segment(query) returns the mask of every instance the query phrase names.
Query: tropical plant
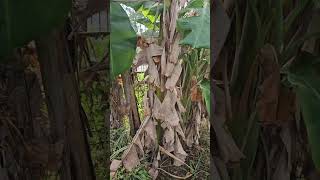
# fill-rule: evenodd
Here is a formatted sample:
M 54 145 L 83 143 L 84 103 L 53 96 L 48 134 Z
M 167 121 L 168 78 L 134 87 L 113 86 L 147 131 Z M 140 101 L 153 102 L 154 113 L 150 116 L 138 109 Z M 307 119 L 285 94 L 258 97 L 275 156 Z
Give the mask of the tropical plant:
M 158 177 L 159 173 L 164 173 L 172 177 L 179 177 L 162 169 L 159 164 L 163 158 L 171 157 L 175 166 L 185 166 L 193 173 L 186 174 L 184 178 L 196 175 L 191 166 L 185 163 L 187 156 L 184 145 L 192 146 L 199 143 L 199 139 L 201 120 L 207 111 L 206 106 L 202 97 L 206 98 L 207 105 L 210 104 L 209 98 L 210 90 L 207 71 L 209 67 L 209 58 L 210 36 L 209 29 L 210 19 L 208 2 L 200 1 L 195 1 L 183 8 L 185 2 L 175 0 L 169 3 L 149 2 L 129 3 L 125 5 L 119 5 L 128 11 L 129 17 L 134 28 L 141 34 L 138 39 L 137 44 L 138 51 L 134 59 L 128 56 L 129 67 L 132 66 L 133 72 L 141 65 L 145 64 L 148 68 L 143 81 L 148 87 L 143 99 L 143 119 L 141 125 L 133 137 L 132 142 L 122 156 L 120 160 L 113 160 L 111 167 L 112 175 L 117 178 L 118 168 L 122 166 L 128 171 L 131 172 L 142 163 L 140 159 L 146 159 L 150 163 L 147 167 L 150 176 L 154 179 Z M 194 113 L 182 114 L 186 112 L 183 101 L 190 101 L 190 94 L 198 98 L 191 97 L 193 103 L 186 108 Z M 140 23 L 147 29 L 142 33 L 138 29 Z M 131 46 L 122 46 L 121 50 L 128 50 L 132 51 Z M 188 82 L 194 81 L 193 86 L 188 88 Z M 114 59 L 114 63 L 123 63 L 128 61 L 118 61 Z M 188 53 L 182 56 L 182 50 Z M 125 74 L 121 74 L 122 80 Z M 190 93 L 190 88 L 194 89 Z M 124 86 L 124 89 L 129 88 Z
M 38 1 L 34 0 L 26 2 L 5 0 L 0 2 L 0 46 L 1 74 L 10 74 L 1 78 L 1 104 L 1 114 L 6 114 L 0 121 L 0 130 L 5 135 L 0 137 L 1 147 L 0 179 L 44 179 L 48 178 L 71 179 L 96 179 L 86 132 L 90 132 L 87 117 L 80 100 L 79 83 L 85 75 L 91 75 L 104 68 L 102 63 L 91 62 L 88 51 L 87 36 L 97 35 L 81 31 L 87 18 L 106 8 L 103 1 L 89 1 L 84 7 L 80 7 L 73 1 Z M 82 67 L 83 54 L 87 55 L 90 67 Z M 97 32 L 103 34 L 107 32 Z M 101 116 L 96 119 L 101 120 Z
M 214 103 L 213 120 L 211 126 L 214 131 L 215 138 L 214 151 L 212 152 L 213 160 L 214 179 L 243 179 L 247 180 L 254 179 L 297 179 L 301 177 L 319 179 L 317 172 L 319 168 L 319 150 L 316 141 L 318 125 L 317 114 L 315 110 L 319 101 L 318 94 L 319 88 L 315 79 L 319 79 L 318 42 L 320 29 L 314 24 L 319 20 L 318 9 L 318 2 L 310 0 L 300 1 L 258 1 L 254 0 L 240 1 L 227 1 L 215 0 L 212 6 L 213 15 L 213 58 L 214 66 L 211 70 L 214 85 L 212 89 L 214 96 Z

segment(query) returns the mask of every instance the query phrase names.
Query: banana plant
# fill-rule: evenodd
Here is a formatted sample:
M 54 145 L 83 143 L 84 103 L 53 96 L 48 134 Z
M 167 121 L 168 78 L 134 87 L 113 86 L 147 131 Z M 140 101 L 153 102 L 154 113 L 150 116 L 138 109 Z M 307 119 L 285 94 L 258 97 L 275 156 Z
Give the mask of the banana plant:
M 11 53 L 14 48 L 21 47 L 30 41 L 48 35 L 52 29 L 58 26 L 62 26 L 64 21 L 68 15 L 71 8 L 71 0 L 58 0 L 54 1 L 46 0 L 32 0 L 28 1 L 12 0 L 2 0 L 0 3 L 0 58 L 4 57 Z
M 111 2 L 110 7 L 111 5 L 110 20 L 111 29 L 110 40 L 110 50 L 111 70 L 111 74 L 112 78 L 113 78 L 129 69 L 131 67 L 135 54 L 136 50 L 137 36 L 131 24 L 128 16 L 123 8 L 120 3 L 116 2 Z

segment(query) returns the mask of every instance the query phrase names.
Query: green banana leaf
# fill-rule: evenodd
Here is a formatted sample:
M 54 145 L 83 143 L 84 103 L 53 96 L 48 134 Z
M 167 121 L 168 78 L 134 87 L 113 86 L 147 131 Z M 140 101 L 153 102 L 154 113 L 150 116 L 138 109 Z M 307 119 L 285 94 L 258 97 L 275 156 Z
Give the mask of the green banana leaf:
M 192 0 L 187 4 L 186 8 L 200 8 L 204 6 L 204 0 Z
M 180 44 L 186 45 L 190 45 L 194 48 L 210 48 L 210 12 L 208 7 L 206 8 L 197 9 L 198 16 L 187 17 L 185 18 L 181 18 L 177 20 L 177 24 L 178 30 L 180 30 L 184 35 L 184 36 L 180 42 Z
M 8 55 L 14 48 L 23 46 L 30 41 L 35 39 L 46 35 L 55 27 L 61 25 L 66 18 L 71 7 L 71 0 L 27 0 L 1 0 L 0 3 L 0 58 Z
M 211 107 L 210 102 L 211 102 L 210 87 L 210 82 L 207 80 L 203 80 L 200 85 L 201 90 L 202 88 L 202 93 L 204 97 L 206 105 L 207 110 L 210 116 Z
M 128 16 L 125 11 L 121 6 L 120 3 L 112 2 L 110 4 L 111 7 L 110 16 L 111 33 L 110 38 L 110 48 L 111 70 L 111 74 L 112 78 L 124 72 L 130 68 L 132 64 L 136 51 L 137 36 L 131 24 Z
M 303 53 L 296 59 L 297 61 L 290 66 L 288 73 L 288 78 L 289 82 L 293 85 L 297 96 L 298 102 L 301 108 L 303 117 L 307 130 L 309 143 L 311 150 L 313 160 L 318 170 L 320 169 L 320 146 L 319 142 L 320 132 L 320 116 L 319 112 L 320 104 L 320 58 L 312 55 L 308 53 Z

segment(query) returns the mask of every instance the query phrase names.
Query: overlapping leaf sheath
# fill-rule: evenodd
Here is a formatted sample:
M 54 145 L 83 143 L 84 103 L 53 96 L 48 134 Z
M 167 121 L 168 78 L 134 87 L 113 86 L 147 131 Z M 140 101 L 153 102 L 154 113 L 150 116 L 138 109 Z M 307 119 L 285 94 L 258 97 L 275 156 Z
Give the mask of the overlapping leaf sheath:
M 181 125 L 182 120 L 181 115 L 185 110 L 180 101 L 180 95 L 181 93 L 177 83 L 178 83 L 182 71 L 181 60 L 180 61 L 179 56 L 181 49 L 179 45 L 180 37 L 176 30 L 176 23 L 180 7 L 179 1 L 173 0 L 171 5 L 169 9 L 164 9 L 163 14 L 163 23 L 162 21 L 163 29 L 163 38 L 162 45 L 163 47 L 161 61 L 159 71 L 161 82 L 161 90 L 165 95 L 161 105 L 160 111 L 161 121 L 161 126 L 164 130 L 163 143 L 164 147 L 167 151 L 172 152 L 175 156 L 184 161 L 187 155 L 183 148 L 181 144 L 181 140 L 185 141 L 185 136 L 183 131 Z M 182 163 L 176 160 L 175 160 L 174 164 L 178 166 Z
M 149 89 L 145 94 L 143 103 L 144 105 L 144 121 L 134 137 L 132 143 L 122 157 L 122 162 L 125 168 L 130 171 L 139 164 L 139 157 L 147 152 L 153 152 L 152 163 L 149 173 L 155 179 L 158 174 L 158 162 L 160 159 L 160 150 L 167 154 L 174 155 L 174 165 L 178 166 L 183 165 L 187 154 L 184 150 L 181 142 L 185 140 L 185 135 L 181 125 L 182 120 L 181 113 L 186 112 L 180 100 L 181 90 L 178 84 L 182 70 L 182 60 L 179 59 L 181 48 L 179 44 L 180 36 L 176 30 L 176 23 L 180 7 L 178 0 L 173 0 L 169 8 L 163 8 L 162 37 L 162 41 L 160 46 L 155 39 L 144 39 L 140 46 L 141 50 L 137 55 L 134 61 L 134 67 L 143 64 L 148 64 L 147 75 L 147 82 L 149 85 Z M 163 134 L 162 139 L 157 137 L 157 126 L 161 127 Z M 119 162 L 115 160 L 112 167 L 119 167 Z M 117 168 L 114 168 L 114 173 Z

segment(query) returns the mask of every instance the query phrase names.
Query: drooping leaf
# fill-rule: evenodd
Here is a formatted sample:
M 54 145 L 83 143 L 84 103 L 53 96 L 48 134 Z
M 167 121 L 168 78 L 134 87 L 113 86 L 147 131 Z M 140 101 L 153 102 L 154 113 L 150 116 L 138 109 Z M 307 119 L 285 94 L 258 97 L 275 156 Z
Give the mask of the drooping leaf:
M 282 1 L 276 1 L 274 4 L 275 12 L 274 12 L 275 14 L 273 30 L 274 30 L 273 33 L 274 33 L 273 36 L 275 36 L 271 39 L 274 44 L 275 48 L 278 51 L 276 52 L 280 52 L 280 49 L 283 43 L 283 28 L 284 30 L 283 23 L 283 14 Z
M 158 12 L 158 13 L 163 11 L 163 4 L 161 3 L 149 1 L 146 1 L 143 6 L 139 10 L 139 11 L 144 13 L 142 14 L 145 16 L 156 16 L 157 14 L 157 10 Z
M 289 68 L 288 77 L 289 82 L 293 85 L 297 96 L 298 102 L 301 108 L 304 121 L 306 125 L 308 136 L 309 143 L 311 148 L 312 157 L 315 164 L 318 170 L 320 167 L 320 146 L 318 142 L 318 139 L 320 135 L 320 117 L 319 113 L 320 101 L 320 59 L 307 53 L 303 53 L 301 56 L 296 59 L 297 61 Z
M 187 4 L 186 8 L 200 8 L 204 6 L 204 0 L 192 0 Z
M 71 0 L 57 0 L 53 1 L 45 0 L 31 0 L 27 1 L 15 0 L 0 0 L 0 57 L 6 56 L 11 52 L 13 48 L 20 47 L 32 40 L 44 36 L 50 32 L 53 28 L 62 24 L 71 8 Z
M 160 26 L 160 23 L 158 22 L 152 23 L 148 18 L 142 17 L 143 18 L 138 18 L 137 17 L 136 22 L 142 24 L 147 27 L 147 28 L 152 30 L 153 29 L 158 30 Z
M 194 48 L 210 48 L 210 15 L 209 8 L 202 8 L 197 10 L 197 12 L 198 16 L 195 16 L 183 18 L 178 19 L 177 24 L 178 29 L 184 33 L 182 34 L 185 34 L 184 38 L 180 41 L 180 44 L 189 45 L 190 45 Z
M 233 71 L 230 82 L 230 93 L 236 97 L 240 97 L 246 83 L 248 76 L 250 72 L 248 69 L 250 69 L 256 57 L 256 54 L 259 47 L 259 43 L 258 38 L 259 40 L 258 32 L 260 28 L 258 24 L 258 20 L 253 10 L 252 6 L 254 6 L 254 0 L 247 2 L 247 5 L 241 33 L 239 41 L 239 45 L 237 51 L 235 59 L 235 65 L 232 71 Z M 241 63 L 239 62 L 241 59 Z
M 214 65 L 226 40 L 230 27 L 231 22 L 229 18 L 227 13 L 226 13 L 224 8 L 222 2 L 218 0 L 218 1 L 215 2 L 216 4 L 213 9 L 212 19 L 213 29 L 213 34 L 215 34 L 216 35 L 212 37 L 213 41 L 212 44 L 213 50 L 212 48 L 213 56 L 213 64 L 211 65 Z
M 204 6 L 204 0 L 191 0 L 191 1 L 187 3 L 186 7 L 184 8 L 179 12 L 180 16 L 183 16 L 184 14 L 193 10 L 196 8 L 203 8 Z
M 202 90 L 203 96 L 204 96 L 207 109 L 207 110 L 210 115 L 210 110 L 211 108 L 210 103 L 211 105 L 210 101 L 211 103 L 210 97 L 211 99 L 210 90 L 210 82 L 207 80 L 205 80 L 201 82 L 200 86 Z
M 111 30 L 110 40 L 111 68 L 111 76 L 114 77 L 124 72 L 129 69 L 132 64 L 133 59 L 135 55 L 137 38 L 136 34 L 130 23 L 128 16 L 120 4 L 121 3 L 111 2 L 110 20 Z
M 225 127 L 226 119 L 226 102 L 225 93 L 222 89 L 217 86 L 213 86 L 212 89 L 214 93 L 215 101 L 215 107 L 217 107 L 218 108 L 214 108 L 211 116 L 213 117 L 213 129 L 216 135 L 219 152 L 221 153 L 221 158 L 226 162 L 230 161 L 234 162 L 238 162 L 245 157 L 244 156 L 243 154 L 230 133 L 223 127 Z
M 262 65 L 262 77 L 263 81 L 260 87 L 261 92 L 258 98 L 257 105 L 257 109 L 259 118 L 262 122 L 266 124 L 273 123 L 279 123 L 277 117 L 280 89 L 280 69 L 276 57 L 275 50 L 273 46 L 267 43 L 261 50 L 261 56 L 260 61 Z
M 139 1 L 137 2 L 132 2 L 124 4 L 132 8 L 136 11 L 137 11 L 143 6 L 144 2 L 143 1 Z
M 285 20 L 284 25 L 284 33 L 287 33 L 290 28 L 293 24 L 296 19 L 302 12 L 308 3 L 310 1 L 306 0 L 302 0 L 297 2 L 297 5 L 288 16 Z

